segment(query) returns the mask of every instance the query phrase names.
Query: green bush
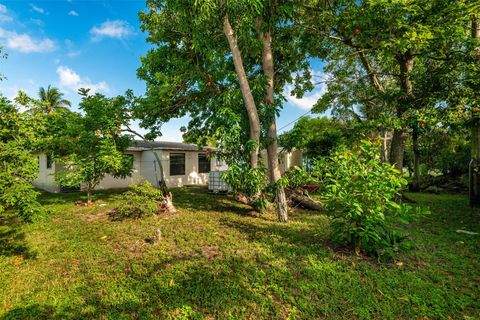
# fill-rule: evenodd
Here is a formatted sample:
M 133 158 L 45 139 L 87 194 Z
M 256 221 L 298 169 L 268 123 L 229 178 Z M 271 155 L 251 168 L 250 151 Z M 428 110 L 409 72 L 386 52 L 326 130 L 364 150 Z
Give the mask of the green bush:
M 164 198 L 160 190 L 155 188 L 149 181 L 140 181 L 130 185 L 129 190 L 122 195 L 119 206 L 113 211 L 113 216 L 118 219 L 132 217 L 137 218 L 150 215 L 157 214 L 159 209 L 159 204 Z
M 299 166 L 294 166 L 294 167 L 285 172 L 282 178 L 281 182 L 284 187 L 293 188 L 293 189 L 300 188 L 306 185 L 318 185 L 319 181 L 311 176 L 311 175 L 302 168 L 298 167 Z
M 244 194 L 255 210 L 261 211 L 267 209 L 268 203 L 264 191 L 268 183 L 265 168 L 252 168 L 246 163 L 242 163 L 240 164 L 231 164 L 226 172 L 222 174 L 222 179 L 231 187 L 233 192 Z
M 333 237 L 339 243 L 352 246 L 357 254 L 362 251 L 368 254 L 384 257 L 394 257 L 397 252 L 408 249 L 411 244 L 395 229 L 396 223 L 406 223 L 417 214 L 421 213 L 420 209 L 415 211 L 409 206 L 395 201 L 398 197 L 401 190 L 407 185 L 407 181 L 390 164 L 381 162 L 380 157 L 379 144 L 363 141 L 361 145 L 352 150 L 340 149 L 329 158 L 319 160 L 314 167 L 314 173 L 322 178 L 325 185 L 322 190 L 322 194 L 326 209 L 331 212 Z

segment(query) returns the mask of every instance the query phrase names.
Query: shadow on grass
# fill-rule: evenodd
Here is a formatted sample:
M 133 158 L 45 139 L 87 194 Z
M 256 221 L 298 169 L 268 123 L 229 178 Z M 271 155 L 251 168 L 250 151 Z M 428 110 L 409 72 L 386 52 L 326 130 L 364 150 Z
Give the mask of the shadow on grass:
M 81 288 L 78 293 L 82 296 L 83 303 L 78 305 L 58 306 L 47 304 L 35 304 L 13 309 L 4 314 L 0 319 L 147 319 L 200 319 L 208 315 L 218 319 L 227 318 L 233 314 L 249 315 L 249 308 L 255 307 L 257 302 L 262 304 L 261 318 L 278 318 L 280 307 L 275 305 L 275 301 L 269 301 L 265 307 L 264 293 L 251 289 L 254 285 L 257 266 L 251 262 L 235 256 L 227 259 L 209 260 L 201 257 L 197 262 L 182 270 L 171 270 L 173 274 L 165 275 L 164 270 L 157 265 L 151 266 L 149 272 L 140 274 L 131 273 L 127 278 L 119 280 L 115 285 L 116 292 L 104 292 L 99 283 L 93 283 L 88 287 Z M 176 263 L 182 264 L 184 260 L 173 261 L 170 268 L 174 269 Z M 120 299 L 115 298 L 117 292 Z M 174 282 L 171 275 L 175 274 Z
M 439 293 L 444 288 L 438 288 L 425 276 L 417 278 L 417 271 L 410 273 L 397 269 L 376 278 L 379 269 L 358 262 L 357 268 L 348 261 L 338 261 L 324 245 L 328 232 L 328 218 L 320 215 L 297 216 L 289 224 L 225 215 L 219 218 L 222 225 L 246 236 L 245 246 L 229 248 L 219 244 L 217 256 L 211 258 L 208 252 L 169 256 L 151 254 L 148 260 L 130 260 L 123 262 L 117 267 L 127 270 L 107 279 L 88 272 L 82 275 L 83 285 L 73 293 L 76 303 L 59 300 L 33 304 L 26 303 L 4 313 L 0 319 L 196 319 L 204 318 L 275 319 L 294 317 L 305 319 L 343 319 L 426 318 L 461 318 L 461 309 L 455 310 L 450 303 L 461 303 L 472 306 L 475 302 L 462 302 L 476 292 L 464 294 L 455 301 L 458 291 L 452 289 L 447 293 Z M 202 189 L 175 190 L 177 208 L 193 210 L 232 210 L 227 208 L 236 207 L 229 197 L 207 195 Z M 419 302 L 406 302 L 396 297 L 419 296 Z M 441 216 L 447 218 L 450 208 L 445 208 Z M 447 205 L 438 198 L 438 207 Z M 241 208 L 236 213 L 248 212 L 247 208 Z M 404 287 L 404 283 L 413 283 L 412 287 Z M 248 251 L 241 257 L 241 250 Z M 434 311 L 432 305 L 439 305 Z
M 25 236 L 24 232 L 20 228 L 22 222 L 20 218 L 13 216 L 3 217 L 0 221 L 0 256 L 21 256 L 26 259 L 32 258 L 36 258 L 36 253 L 30 251 L 30 250 L 26 245 Z
M 250 207 L 236 202 L 231 195 L 217 194 L 209 193 L 207 187 L 194 187 L 175 188 L 171 190 L 174 197 L 173 202 L 175 206 L 179 209 L 189 210 L 227 212 L 232 212 L 244 216 L 249 216 L 256 215 Z
M 248 237 L 248 241 L 261 243 L 266 245 L 271 248 L 275 255 L 281 258 L 299 257 L 303 255 L 316 254 L 325 251 L 325 247 L 331 247 L 331 243 L 328 239 L 329 233 L 328 218 L 320 215 L 316 217 L 316 228 L 307 228 L 299 226 L 294 226 L 282 223 L 266 223 L 260 224 L 257 222 L 245 220 L 244 221 L 223 219 L 221 224 L 229 228 L 236 229 Z
M 40 203 L 45 206 L 58 205 L 67 205 L 74 204 L 75 201 L 80 200 L 86 202 L 87 198 L 86 192 L 80 192 L 58 193 L 51 193 L 43 192 L 39 198 Z M 115 189 L 113 190 L 97 191 L 93 193 L 93 202 L 98 200 L 106 202 L 112 201 L 119 197 L 119 195 L 126 191 L 126 189 Z

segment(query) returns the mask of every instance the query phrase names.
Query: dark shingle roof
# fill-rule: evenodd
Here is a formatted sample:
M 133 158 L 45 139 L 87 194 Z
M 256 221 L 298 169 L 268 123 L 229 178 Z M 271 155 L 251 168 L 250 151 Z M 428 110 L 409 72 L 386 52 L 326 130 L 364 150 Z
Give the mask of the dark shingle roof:
M 191 151 L 202 150 L 197 145 L 193 144 L 189 144 L 177 142 L 159 141 L 152 141 L 146 142 L 142 140 L 134 140 L 131 144 L 130 148 L 149 149 L 150 149 L 152 144 L 155 149 L 159 149 L 182 150 L 187 150 Z

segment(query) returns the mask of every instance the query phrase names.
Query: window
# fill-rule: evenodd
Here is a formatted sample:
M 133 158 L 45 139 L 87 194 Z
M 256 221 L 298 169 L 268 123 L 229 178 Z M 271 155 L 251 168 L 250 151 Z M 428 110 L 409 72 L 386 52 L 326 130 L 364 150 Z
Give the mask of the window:
M 46 157 L 46 167 L 47 169 L 51 169 L 52 167 L 53 162 L 53 158 L 51 154 L 47 154 Z
M 184 175 L 185 173 L 185 154 L 183 153 L 170 153 L 170 174 L 171 176 L 178 175 Z
M 210 161 L 205 153 L 199 153 L 198 156 L 198 163 L 199 173 L 209 173 L 210 171 Z

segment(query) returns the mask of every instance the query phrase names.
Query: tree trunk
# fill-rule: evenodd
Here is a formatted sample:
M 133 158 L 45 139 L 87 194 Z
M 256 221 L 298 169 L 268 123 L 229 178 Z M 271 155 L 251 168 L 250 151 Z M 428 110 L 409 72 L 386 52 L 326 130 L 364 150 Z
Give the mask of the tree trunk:
M 90 205 L 92 202 L 92 188 L 89 184 L 87 187 L 87 205 Z
M 480 206 L 480 177 L 474 168 L 480 166 L 480 105 L 476 105 L 472 110 L 472 127 L 471 131 L 472 137 L 471 154 L 472 160 L 470 164 L 469 176 L 470 180 L 469 185 L 470 185 L 469 189 L 470 205 L 475 206 Z M 480 23 L 477 16 L 472 16 L 471 34 L 472 38 L 477 40 L 474 50 L 475 54 L 475 63 L 480 66 Z
M 418 132 L 418 128 L 414 127 L 412 133 L 412 137 L 413 159 L 413 178 L 411 187 L 412 191 L 416 191 L 415 192 L 419 191 L 420 181 L 420 163 L 419 159 L 418 140 L 419 133 Z
M 396 129 L 393 131 L 393 135 L 390 148 L 390 155 L 389 159 L 391 164 L 395 166 L 395 168 L 401 172 L 403 171 L 404 148 L 404 146 L 407 136 L 407 131 L 404 129 Z
M 383 94 L 385 93 L 385 89 L 384 87 L 378 78 L 376 74 L 367 59 L 363 51 L 363 49 L 359 48 L 357 48 L 357 52 L 359 57 L 362 64 L 366 70 L 370 80 L 371 84 L 375 87 L 377 91 Z
M 397 117 L 401 118 L 412 102 L 413 94 L 413 84 L 410 77 L 410 73 L 412 72 L 414 63 L 414 58 L 411 51 L 407 50 L 404 54 L 398 55 L 397 58 L 400 68 L 400 86 L 404 95 L 398 102 L 397 111 Z M 390 162 L 401 172 L 403 172 L 404 145 L 408 134 L 408 128 L 404 127 L 403 128 L 394 130 L 391 146 L 391 153 Z
M 367 72 L 371 84 L 377 91 L 382 98 L 380 99 L 382 103 L 381 107 L 385 107 L 384 97 L 385 93 L 385 88 L 372 67 L 366 56 L 365 57 L 364 49 L 357 48 L 357 53 L 363 66 Z M 382 126 L 381 131 L 380 129 L 380 134 L 383 140 L 382 143 L 381 156 L 382 162 L 389 162 L 388 149 L 388 142 L 387 138 L 390 132 Z M 371 115 L 371 112 L 367 113 Z
M 286 192 L 287 197 L 294 205 L 298 206 L 298 205 L 306 209 L 316 211 L 321 211 L 324 209 L 321 203 L 317 201 L 316 201 L 310 197 L 308 195 L 304 190 L 294 189 L 288 189 L 287 187 Z
M 387 162 L 389 161 L 388 146 L 388 140 L 389 132 L 382 128 L 381 131 L 382 140 L 381 157 L 382 162 Z
M 150 141 L 145 138 L 144 136 L 127 126 L 127 130 L 123 130 L 125 131 L 133 134 L 137 136 L 143 140 L 144 142 L 148 144 L 155 158 L 158 163 L 160 173 L 160 177 L 161 179 L 158 183 L 158 187 L 162 193 L 162 195 L 166 198 L 169 193 L 166 183 L 164 173 L 163 166 L 161 160 Z
M 277 134 L 276 117 L 276 113 L 274 99 L 274 69 L 273 54 L 271 46 L 272 40 L 271 30 L 269 30 L 264 33 L 260 33 L 260 36 L 263 43 L 262 56 L 262 68 L 267 80 L 266 84 L 265 101 L 266 105 L 270 108 L 271 118 L 267 133 L 267 154 L 270 176 L 270 182 L 275 185 L 281 178 L 281 174 L 279 166 Z M 278 219 L 281 222 L 288 222 L 288 207 L 284 188 L 277 185 L 276 188 L 276 199 Z
M 256 105 L 248 81 L 244 68 L 241 52 L 238 46 L 234 31 L 229 21 L 228 17 L 225 17 L 223 26 L 224 32 L 228 41 L 232 54 L 235 70 L 238 77 L 240 87 L 247 112 L 249 121 L 250 133 L 250 140 L 255 141 L 255 146 L 250 154 L 250 163 L 252 168 L 256 168 L 258 165 L 258 155 L 260 140 L 260 123 Z

